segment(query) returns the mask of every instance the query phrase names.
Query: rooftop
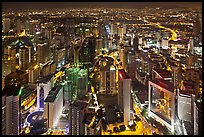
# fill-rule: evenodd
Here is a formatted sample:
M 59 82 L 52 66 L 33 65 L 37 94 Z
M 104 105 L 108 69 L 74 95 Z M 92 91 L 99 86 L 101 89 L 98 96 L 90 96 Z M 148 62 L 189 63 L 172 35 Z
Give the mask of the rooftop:
M 151 82 L 165 89 L 166 89 L 171 92 L 174 93 L 174 86 L 172 82 L 166 80 L 160 79 L 155 79 L 151 81 L 149 82 Z
M 118 72 L 121 79 L 130 79 L 130 77 L 127 72 L 126 73 L 124 69 L 119 69 Z
M 2 92 L 2 96 L 6 96 L 4 95 L 9 96 L 13 96 L 11 95 L 15 96 L 18 96 L 19 94 L 19 90 L 20 92 L 21 85 L 17 85 L 17 86 L 13 84 L 14 85 L 5 85 L 5 86 Z
M 62 87 L 61 85 L 57 85 L 53 87 L 49 93 L 46 99 L 45 98 L 45 102 L 54 102 L 55 100 L 58 96 L 58 95 L 62 90 L 61 91 Z
M 84 109 L 85 109 L 88 104 L 89 103 L 78 101 L 80 100 L 77 100 L 71 104 L 70 105 L 70 106 L 78 109 L 82 111 Z
M 171 72 L 165 69 L 159 69 L 155 68 L 154 70 L 153 68 L 153 71 L 164 79 L 167 78 L 171 78 Z

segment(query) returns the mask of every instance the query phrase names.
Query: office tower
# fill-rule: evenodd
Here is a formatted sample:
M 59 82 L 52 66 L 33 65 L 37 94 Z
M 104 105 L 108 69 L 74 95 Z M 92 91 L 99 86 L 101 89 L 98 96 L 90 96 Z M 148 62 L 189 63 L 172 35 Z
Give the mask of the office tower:
M 28 47 L 27 49 L 24 45 L 23 47 L 20 47 L 19 52 L 19 63 L 20 69 L 25 70 L 28 68 L 29 64 L 29 52 Z
M 123 23 L 123 34 L 126 34 L 126 25 L 127 24 Z
M 4 55 L 2 59 L 2 76 L 6 76 L 11 73 L 11 67 L 10 56 L 6 55 Z
M 120 27 L 118 29 L 118 34 L 120 37 L 120 39 L 123 39 L 124 31 L 123 33 L 123 29 L 124 28 Z
M 42 78 L 38 84 L 37 87 L 37 109 L 39 110 L 43 110 L 44 108 L 44 101 L 47 97 L 49 93 L 50 89 L 51 90 L 53 86 L 53 78 L 52 76 L 49 76 Z
M 28 45 L 24 46 L 28 49 L 28 60 L 29 64 L 32 64 L 34 61 L 34 46 L 32 45 Z
M 116 92 L 116 69 L 114 65 L 113 64 L 110 68 L 110 92 L 111 94 L 115 94 Z
M 85 135 L 85 123 L 83 123 L 84 115 L 84 113 L 88 104 L 88 103 L 82 101 L 76 100 L 74 103 L 70 104 L 69 109 L 69 134 L 72 135 Z
M 60 48 L 56 48 L 53 53 L 54 61 L 55 62 L 57 67 L 62 67 L 65 63 L 66 52 L 66 48 L 64 48 L 58 47 Z
M 22 21 L 19 19 L 17 19 L 16 28 L 17 34 L 20 34 L 21 32 L 24 28 Z
M 113 64 L 114 62 L 113 58 L 107 57 L 108 58 L 104 57 L 106 58 L 101 58 L 100 63 L 100 79 L 101 77 L 100 84 L 100 88 L 99 92 L 103 94 L 115 94 L 115 90 L 114 92 L 115 86 L 115 82 L 112 80 L 115 80 L 115 68 Z
M 168 39 L 167 38 L 163 38 L 162 41 L 161 48 L 164 49 L 168 49 L 169 43 L 168 44 Z
M 45 63 L 49 60 L 50 54 L 50 49 L 48 44 L 46 43 L 42 43 L 44 44 L 37 44 L 37 62 L 40 63 L 44 64 Z
M 199 18 L 197 14 L 198 19 L 197 17 L 197 20 L 196 18 L 193 24 L 193 36 L 196 37 L 197 37 L 200 32 L 201 28 L 201 24 Z
M 118 70 L 119 79 L 118 82 L 118 104 L 119 106 L 122 110 L 124 114 L 124 124 L 127 125 L 128 125 L 128 121 L 130 121 L 130 117 L 131 101 L 131 81 L 132 81 L 128 74 L 126 73 L 124 69 L 120 69 L 122 70 Z
M 2 130 L 2 134 L 9 135 L 19 135 L 21 129 L 20 122 L 21 124 L 20 113 L 21 109 L 20 108 L 21 100 L 20 95 L 22 94 L 22 90 L 21 86 L 11 85 L 6 85 L 3 90 L 2 97 Z
M 79 62 L 81 63 L 87 67 L 88 67 L 88 64 L 91 64 L 91 56 L 89 44 L 87 39 L 86 38 L 82 44 L 82 46 L 79 52 Z
M 199 71 L 195 69 L 191 68 L 192 69 L 186 69 L 185 78 L 186 80 L 191 81 L 189 80 L 196 82 L 194 83 L 199 83 L 200 78 Z
M 58 122 L 58 118 L 61 112 L 62 112 L 63 104 L 63 89 L 61 85 L 57 85 L 52 88 L 44 102 L 44 118 L 48 120 L 48 129 L 51 128 L 57 127 Z
M 186 67 L 187 69 L 192 68 L 194 68 L 197 64 L 198 66 L 198 56 L 196 55 L 186 55 Z
M 179 90 L 178 93 L 178 111 L 177 109 L 179 119 L 183 121 L 186 121 L 193 122 L 194 118 L 194 108 L 193 110 L 195 99 L 195 93 L 193 91 L 187 90 Z M 188 85 L 190 86 L 189 83 Z
M 29 75 L 29 82 L 32 83 L 36 82 L 38 80 L 40 73 L 40 68 L 39 64 L 37 64 L 33 66 L 26 70 Z
M 74 66 L 76 66 L 76 68 L 79 64 L 79 53 L 81 46 L 74 46 Z
M 98 54 L 101 53 L 101 50 L 103 46 L 103 39 L 99 39 L 101 38 L 97 39 L 96 40 L 96 50 Z
M 174 88 L 176 88 L 180 87 L 181 81 L 181 66 L 177 66 L 173 64 L 172 63 L 171 68 L 172 72 L 171 70 L 172 74 L 172 81 L 174 85 Z
M 95 56 L 96 42 L 96 38 L 92 37 L 89 37 L 88 40 L 89 49 L 90 53 L 90 62 L 93 64 L 95 60 L 95 58 L 94 60 Z
M 194 117 L 194 123 L 193 121 L 194 125 L 194 135 L 202 135 L 203 131 L 202 126 L 203 121 L 202 120 L 202 116 L 203 118 L 202 113 L 202 102 L 200 102 L 196 101 L 195 103 L 194 101 L 194 114 L 193 119 Z
M 172 82 L 161 79 L 155 79 L 153 80 L 148 82 L 148 97 L 149 103 L 148 112 L 148 116 L 162 123 L 168 127 L 173 133 L 174 130 L 174 126 L 175 108 L 175 102 L 174 87 Z
M 189 50 L 192 54 L 193 53 L 194 43 L 194 39 L 191 37 L 190 36 L 188 47 L 188 52 Z
M 48 40 L 49 41 L 53 40 L 52 39 L 52 32 L 50 27 L 49 27 L 45 29 L 45 36 Z
M 139 50 L 139 38 L 137 37 L 136 36 L 133 40 L 133 48 L 135 53 L 137 53 Z
M 11 67 L 10 65 L 11 69 L 10 67 L 11 71 L 11 72 L 15 72 L 16 70 L 16 48 L 17 47 L 9 46 L 8 47 L 4 49 L 4 54 L 7 54 L 9 58 L 8 58 L 10 61 L 10 63 Z
M 9 18 L 4 18 L 3 21 L 3 31 L 4 33 L 8 33 L 10 29 L 10 26 L 11 22 Z

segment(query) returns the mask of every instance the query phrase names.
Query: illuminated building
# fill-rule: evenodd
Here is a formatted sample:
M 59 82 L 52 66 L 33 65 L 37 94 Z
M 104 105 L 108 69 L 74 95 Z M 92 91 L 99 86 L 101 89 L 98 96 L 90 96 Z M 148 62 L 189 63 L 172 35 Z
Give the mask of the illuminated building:
M 115 94 L 115 85 L 116 71 L 115 67 L 113 66 L 113 62 L 114 62 L 113 58 L 107 57 L 109 58 L 101 58 L 100 65 L 100 77 L 101 79 L 100 84 L 100 88 L 99 92 L 103 94 Z
M 196 37 L 197 37 L 201 30 L 201 24 L 199 20 L 199 16 L 198 19 L 197 17 L 193 24 L 193 36 Z
M 178 111 L 177 109 L 179 119 L 184 121 L 188 121 L 193 122 L 194 118 L 193 115 L 194 117 L 193 113 L 194 113 L 193 107 L 195 100 L 195 96 L 193 91 L 187 90 L 182 90 L 178 91 Z
M 40 22 L 37 20 L 28 20 L 25 22 L 25 26 L 26 34 L 28 34 L 35 35 L 36 31 L 38 28 Z
M 56 48 L 54 53 L 55 55 L 54 56 L 54 60 L 57 65 L 57 67 L 62 67 L 65 63 L 65 59 L 66 49 L 64 48 Z
M 42 43 L 44 44 L 37 44 L 37 62 L 40 63 L 44 64 L 45 63 L 49 60 L 50 54 L 50 48 L 48 44 L 46 43 Z
M 168 39 L 164 38 L 162 39 L 161 48 L 166 49 L 168 49 L 169 43 L 168 44 Z
M 73 68 L 66 69 L 65 72 L 65 80 L 63 84 L 65 90 L 64 93 L 65 97 L 63 98 L 67 100 L 63 100 L 66 102 L 70 102 L 74 101 L 77 97 L 78 95 L 83 94 L 81 95 L 85 94 L 88 89 L 88 71 L 87 69 L 83 69 L 72 67 Z
M 198 56 L 196 55 L 187 55 L 186 58 L 186 66 L 188 69 L 193 68 L 197 65 L 198 65 Z
M 152 69 L 153 73 L 152 71 L 152 80 L 156 78 L 156 79 L 160 79 L 169 80 L 170 82 L 171 78 L 171 72 L 167 70 L 163 69 Z
M 58 85 L 52 88 L 44 102 L 44 118 L 48 120 L 48 128 L 52 128 L 56 127 L 58 122 L 58 118 L 62 110 L 63 106 L 63 89 L 61 85 Z
M 126 24 L 123 23 L 123 34 L 126 34 Z
M 153 81 L 149 81 L 148 86 L 148 97 L 149 102 L 148 113 L 149 117 L 151 117 L 155 119 L 159 122 L 164 124 L 165 125 L 173 132 L 174 130 L 175 104 L 174 87 L 172 82 L 166 81 L 162 79 L 154 79 Z
M 137 53 L 139 49 L 139 38 L 137 37 L 136 36 L 133 40 L 133 48 L 135 53 Z
M 112 65 L 110 68 L 110 92 L 111 94 L 115 94 L 116 92 L 116 68 Z
M 88 103 L 81 101 L 77 100 L 72 104 L 70 104 L 69 113 L 69 134 L 72 135 L 85 135 L 85 123 L 83 123 L 84 115 L 85 110 L 88 104 Z
M 40 68 L 39 64 L 34 65 L 36 66 L 32 66 L 26 70 L 28 72 L 29 76 L 29 82 L 32 83 L 36 82 L 38 80 L 40 73 Z
M 118 70 L 119 79 L 118 82 L 118 103 L 119 107 L 123 110 L 124 116 L 124 124 L 127 125 L 130 120 L 130 116 L 131 102 L 131 84 L 132 80 L 131 79 L 125 71 L 123 68 L 122 70 Z
M 10 135 L 19 135 L 20 131 L 21 131 L 20 124 L 20 116 L 19 118 L 20 112 L 20 100 L 21 102 L 20 96 L 22 92 L 22 90 L 20 86 L 10 85 L 6 85 L 4 88 L 2 95 L 2 125 L 3 134 Z
M 5 77 L 5 85 L 14 84 L 20 84 L 27 85 L 28 83 L 28 73 L 24 72 L 26 71 L 19 70 L 15 72 L 12 72 Z
M 50 62 L 45 63 L 47 64 L 42 65 L 41 74 L 42 77 L 46 77 L 46 76 L 54 74 L 56 71 L 56 63 L 52 61 Z
M 123 27 L 119 27 L 118 30 L 118 34 L 120 37 L 120 39 L 123 39 L 124 32 L 123 31 Z
M 11 58 L 7 55 L 4 55 L 2 59 L 2 76 L 6 76 L 11 73 L 11 66 L 10 59 L 8 58 Z
M 187 80 L 191 80 L 197 83 L 199 82 L 200 78 L 199 71 L 195 69 L 186 69 L 185 78 Z
M 194 121 L 194 135 L 202 135 L 203 130 L 202 127 L 202 102 L 194 102 L 194 117 L 193 115 Z
M 38 109 L 40 110 L 44 108 L 44 101 L 47 97 L 49 93 L 50 89 L 51 90 L 53 86 L 53 77 L 49 75 L 50 76 L 45 77 L 41 79 L 37 86 L 37 109 Z
M 179 66 L 177 66 L 173 64 L 171 65 L 172 75 L 172 81 L 173 83 L 175 88 L 176 88 L 180 87 L 181 81 L 181 67 Z
M 52 38 L 52 32 L 50 27 L 48 28 L 46 28 L 45 31 L 45 37 L 48 38 L 49 42 Z
M 19 52 L 19 61 L 20 69 L 26 70 L 28 68 L 29 62 L 29 52 L 28 47 L 27 49 L 24 45 L 23 47 L 20 47 Z
M 10 29 L 10 26 L 11 22 L 9 18 L 4 18 L 3 21 L 3 25 L 2 23 L 3 27 L 3 31 L 4 33 L 8 33 Z
M 34 59 L 34 49 L 33 45 L 27 45 L 24 47 L 28 48 L 28 55 L 29 53 L 28 58 L 29 56 L 28 61 L 29 63 L 33 63 Z
M 9 47 L 4 48 L 4 55 L 6 55 L 7 56 L 8 54 L 8 62 L 10 62 L 9 65 L 10 63 L 10 68 L 11 72 L 15 72 L 16 70 L 16 47 L 11 46 L 7 46 Z
M 97 39 L 96 40 L 96 49 L 99 54 L 101 49 L 102 49 L 103 45 L 103 39 L 99 39 L 101 38 Z

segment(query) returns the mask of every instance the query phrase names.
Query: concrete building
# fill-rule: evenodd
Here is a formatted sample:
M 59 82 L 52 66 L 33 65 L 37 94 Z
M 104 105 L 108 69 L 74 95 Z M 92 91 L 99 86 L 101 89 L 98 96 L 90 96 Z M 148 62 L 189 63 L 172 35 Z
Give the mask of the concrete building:
M 154 79 L 153 81 L 149 81 L 148 86 L 148 97 L 149 99 L 148 116 L 153 118 L 167 126 L 172 132 L 174 132 L 174 128 L 175 112 L 175 99 L 173 83 L 170 83 L 172 82 L 161 79 Z
M 194 111 L 193 107 L 195 100 L 195 94 L 191 91 L 185 90 L 181 90 L 179 91 L 178 92 L 178 111 L 177 109 L 179 119 L 183 121 L 186 121 L 193 122 L 194 118 L 194 113 L 193 115 Z
M 131 81 L 132 81 L 131 79 L 125 71 L 123 68 L 122 70 L 118 70 L 119 79 L 118 82 L 118 103 L 119 107 L 123 110 L 124 116 L 124 124 L 127 125 L 130 120 L 130 116 L 131 102 Z
M 202 102 L 194 102 L 194 117 L 193 115 L 194 121 L 194 135 L 202 135 L 202 129 L 203 131 L 202 126 Z
M 50 49 L 48 44 L 47 43 L 43 43 L 41 44 L 37 44 L 37 62 L 40 63 L 44 64 L 45 63 L 49 60 L 50 54 Z
M 85 127 L 85 123 L 83 123 L 84 112 L 88 104 L 88 103 L 81 101 L 77 100 L 72 104 L 70 104 L 69 113 L 69 134 L 72 135 L 85 135 L 85 132 L 87 132 Z
M 4 18 L 3 21 L 3 31 L 4 33 L 8 33 L 10 29 L 10 26 L 11 22 L 9 18 Z
M 4 54 L 7 54 L 9 58 L 8 58 L 10 61 L 10 63 L 11 67 L 10 65 L 11 69 L 10 67 L 11 71 L 11 72 L 15 72 L 16 70 L 16 48 L 17 47 L 9 46 L 8 47 L 4 49 Z
M 51 76 L 46 76 L 48 77 L 43 77 L 45 78 L 41 79 L 37 86 L 37 109 L 39 110 L 43 110 L 44 108 L 44 101 L 47 97 L 49 93 L 49 92 L 53 87 L 53 77 Z
M 167 38 L 163 38 L 162 41 L 161 48 L 166 49 L 168 49 L 169 43 L 168 44 L 168 39 Z
M 5 54 L 2 58 L 2 76 L 4 76 L 4 77 L 11 73 L 11 63 L 10 56 L 6 55 Z
M 115 94 L 116 92 L 115 87 L 116 89 L 115 85 L 116 87 L 116 81 L 115 83 L 116 79 L 115 80 L 116 76 L 116 70 L 114 64 L 113 66 L 114 62 L 113 58 L 107 57 L 109 58 L 103 57 L 105 58 L 101 58 L 100 65 L 100 76 L 101 80 L 100 83 L 100 87 L 99 92 L 103 94 Z
M 62 112 L 63 104 L 63 89 L 61 85 L 58 85 L 52 88 L 44 102 L 44 118 L 48 120 L 48 129 L 51 128 L 52 128 L 56 127 L 58 122 L 58 118 L 61 112 Z
M 21 100 L 20 97 L 20 96 L 22 92 L 21 90 L 22 90 L 20 86 L 12 85 L 6 85 L 3 91 L 2 96 L 2 134 L 5 135 L 19 135 L 19 134 L 21 130 L 20 125 L 20 116 L 19 118 L 20 113 L 20 109 L 19 105 Z
M 29 67 L 29 52 L 28 47 L 27 49 L 24 45 L 23 47 L 20 47 L 19 52 L 19 63 L 20 69 L 25 70 Z
M 26 70 L 29 76 L 29 82 L 32 83 L 36 82 L 38 79 L 40 75 L 40 68 L 39 64 L 34 65 L 36 66 L 32 66 Z

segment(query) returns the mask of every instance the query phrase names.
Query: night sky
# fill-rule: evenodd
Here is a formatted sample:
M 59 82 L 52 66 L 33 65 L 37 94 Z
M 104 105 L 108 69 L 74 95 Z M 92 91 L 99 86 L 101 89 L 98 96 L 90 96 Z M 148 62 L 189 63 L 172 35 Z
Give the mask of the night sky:
M 202 3 L 200 2 L 3 2 L 2 5 L 2 10 L 6 10 L 10 9 L 15 10 L 37 9 L 59 8 L 94 8 L 98 7 L 111 8 L 134 8 L 153 7 L 185 7 L 198 8 L 202 8 Z

